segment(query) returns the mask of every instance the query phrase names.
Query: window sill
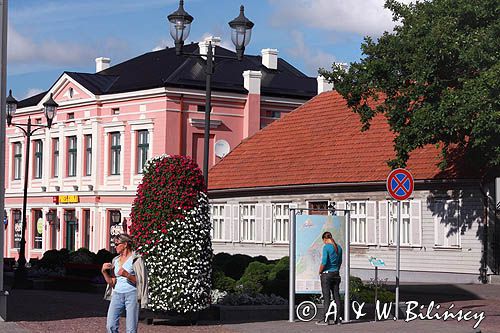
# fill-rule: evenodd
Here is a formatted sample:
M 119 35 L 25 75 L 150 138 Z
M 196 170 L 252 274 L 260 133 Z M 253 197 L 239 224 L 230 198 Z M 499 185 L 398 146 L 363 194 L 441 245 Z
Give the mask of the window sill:
M 229 243 L 233 242 L 231 240 L 221 239 L 212 239 L 212 242 L 215 243 Z
M 400 244 L 400 247 L 403 248 L 422 248 L 422 246 L 420 245 L 402 244 Z M 386 247 L 387 247 L 391 249 L 397 249 L 397 245 L 395 244 L 391 244 L 387 245 L 380 245 Z
M 273 241 L 272 244 L 275 245 L 289 245 L 289 242 L 287 241 Z
M 461 252 L 462 250 L 462 248 L 460 247 L 451 247 L 437 246 L 433 246 L 433 249 L 437 251 L 444 251 Z

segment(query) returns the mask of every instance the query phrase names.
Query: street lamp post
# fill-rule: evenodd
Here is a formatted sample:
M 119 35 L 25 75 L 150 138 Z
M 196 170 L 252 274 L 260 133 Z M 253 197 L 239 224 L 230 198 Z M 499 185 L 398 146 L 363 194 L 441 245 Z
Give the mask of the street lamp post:
M 214 59 L 227 59 L 242 60 L 244 53 L 245 47 L 249 44 L 251 36 L 251 31 L 254 25 L 244 14 L 244 6 L 240 7 L 240 15 L 228 23 L 232 30 L 231 37 L 233 43 L 236 49 L 236 58 L 232 57 L 213 54 L 212 43 L 209 41 L 207 54 L 189 54 L 183 53 L 182 49 L 185 41 L 189 35 L 191 24 L 194 18 L 185 11 L 183 7 L 184 1 L 180 0 L 178 9 L 167 17 L 170 24 L 170 33 L 174 41 L 177 55 L 185 55 L 195 57 L 206 58 L 205 68 L 206 80 L 206 96 L 204 134 L 204 147 L 203 170 L 205 185 L 208 190 L 208 173 L 209 155 L 210 125 L 211 101 L 211 89 L 212 75 L 214 72 Z
M 23 211 L 20 246 L 19 252 L 18 265 L 15 276 L 16 283 L 20 283 L 26 278 L 26 267 L 25 244 L 26 246 L 25 234 L 27 222 L 26 216 L 27 198 L 28 176 L 30 149 L 30 139 L 34 132 L 42 128 L 51 128 L 52 122 L 56 113 L 58 105 L 53 99 L 53 95 L 51 94 L 49 99 L 43 104 L 45 116 L 47 120 L 47 125 L 36 124 L 32 124 L 31 117 L 28 117 L 28 122 L 25 124 L 17 123 L 13 123 L 12 120 L 17 108 L 17 100 L 12 96 L 12 92 L 10 89 L 9 95 L 6 99 L 7 125 L 9 126 L 13 125 L 22 130 L 26 138 L 25 161 L 24 180 Z

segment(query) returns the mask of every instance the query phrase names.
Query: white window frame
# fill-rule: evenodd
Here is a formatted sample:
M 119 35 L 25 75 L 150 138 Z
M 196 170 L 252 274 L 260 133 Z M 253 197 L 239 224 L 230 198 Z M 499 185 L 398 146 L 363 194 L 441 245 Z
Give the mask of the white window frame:
M 443 204 L 443 212 L 439 212 L 434 216 L 434 234 L 435 238 L 434 245 L 435 248 L 440 248 L 461 249 L 461 234 L 460 211 L 462 204 L 461 200 L 457 199 L 445 199 L 439 200 L 439 199 L 435 201 L 435 208 L 439 204 Z M 451 203 L 454 203 L 456 206 L 454 213 L 453 219 L 456 219 L 457 227 L 456 234 L 451 235 L 457 237 L 457 245 L 451 245 L 451 237 L 447 237 L 448 233 L 449 233 L 452 226 L 446 222 L 449 220 L 448 210 Z M 440 244 L 439 238 L 439 234 L 438 229 L 442 227 L 443 235 L 443 244 Z M 438 214 L 442 213 L 442 217 Z
M 290 207 L 291 203 L 272 203 L 272 235 L 273 243 L 289 243 L 290 215 Z
M 78 143 L 78 139 L 76 135 L 74 136 L 68 136 L 67 139 L 67 150 L 68 154 L 67 165 L 67 177 L 76 177 L 77 173 L 77 165 Z
M 142 174 L 144 166 L 149 157 L 149 145 L 150 137 L 149 130 L 145 129 L 137 130 L 137 153 L 136 162 L 137 160 L 136 169 L 136 174 Z
M 13 146 L 14 154 L 14 180 L 19 180 L 21 179 L 22 167 L 22 143 L 20 142 L 14 142 L 14 148 Z
M 34 146 L 34 167 L 35 165 L 33 178 L 38 179 L 42 179 L 43 177 L 43 141 L 40 139 L 35 139 L 37 140 L 33 140 Z
M 256 239 L 256 204 L 240 204 L 240 240 L 243 242 L 254 242 Z
M 52 170 L 53 178 L 58 178 L 59 174 L 59 169 L 60 149 L 60 142 L 59 138 L 52 138 L 53 152 L 53 166 Z
M 350 239 L 352 244 L 367 244 L 367 201 L 348 201 L 348 207 L 351 211 L 350 215 L 351 227 L 350 229 L 351 231 Z M 364 212 L 360 212 L 360 207 L 364 206 Z
M 109 174 L 112 176 L 119 176 L 121 173 L 120 165 L 121 161 L 121 132 L 118 131 L 109 133 L 110 147 L 110 163 Z
M 85 155 L 85 176 L 91 176 L 92 174 L 92 144 L 93 138 L 92 134 L 86 134 L 84 135 Z
M 412 232 L 411 217 L 411 204 L 409 200 L 401 201 L 401 218 L 400 241 L 400 245 L 405 245 L 409 246 L 413 243 L 411 238 Z M 389 245 L 394 245 L 397 241 L 396 237 L 397 231 L 397 201 L 388 201 L 388 210 L 389 232 Z
M 210 216 L 212 228 L 211 229 L 211 236 L 213 241 L 221 241 L 225 239 L 225 204 L 210 204 Z

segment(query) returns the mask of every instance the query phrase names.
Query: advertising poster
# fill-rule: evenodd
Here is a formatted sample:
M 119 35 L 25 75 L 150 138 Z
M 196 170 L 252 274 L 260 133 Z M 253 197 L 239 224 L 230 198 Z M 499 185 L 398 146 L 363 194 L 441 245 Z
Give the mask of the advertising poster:
M 331 232 L 336 243 L 342 246 L 343 252 L 343 261 L 345 264 L 345 216 L 309 215 L 296 215 L 296 272 L 295 289 L 296 293 L 321 294 L 321 289 L 320 280 L 318 272 L 321 261 L 322 251 L 323 247 L 322 234 L 327 231 Z M 342 293 L 344 289 L 344 263 L 340 271 L 342 280 L 340 287 Z

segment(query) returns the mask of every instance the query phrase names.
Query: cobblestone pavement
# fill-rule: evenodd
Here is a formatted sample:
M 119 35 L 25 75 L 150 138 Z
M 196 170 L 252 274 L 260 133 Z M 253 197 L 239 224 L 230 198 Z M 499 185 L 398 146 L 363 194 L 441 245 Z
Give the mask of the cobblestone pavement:
M 108 303 L 102 299 L 102 294 L 41 290 L 12 290 L 8 302 L 8 315 L 10 322 L 0 322 L 0 333 L 11 333 L 48 332 L 52 333 L 67 332 L 105 332 L 105 319 Z M 215 323 L 201 323 L 195 326 L 147 325 L 141 322 L 139 328 L 139 332 L 175 332 L 198 333 L 207 332 L 234 333 L 275 332 L 279 333 L 320 332 L 379 332 L 383 333 L 398 332 L 414 332 L 469 333 L 477 331 L 472 328 L 474 321 L 415 320 L 407 323 L 403 320 L 396 321 L 389 320 L 378 322 L 355 322 L 338 326 L 318 326 L 311 322 L 306 323 L 282 321 L 219 325 Z M 431 286 L 405 286 L 401 288 L 402 300 L 415 300 L 422 304 L 427 304 L 432 300 L 441 305 L 441 310 L 446 310 L 453 303 L 452 311 L 456 313 L 460 309 L 478 313 L 485 310 L 485 318 L 480 326 L 481 332 L 500 333 L 500 285 L 436 285 Z M 125 332 L 125 321 L 122 317 L 121 331 Z

